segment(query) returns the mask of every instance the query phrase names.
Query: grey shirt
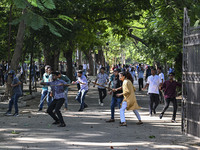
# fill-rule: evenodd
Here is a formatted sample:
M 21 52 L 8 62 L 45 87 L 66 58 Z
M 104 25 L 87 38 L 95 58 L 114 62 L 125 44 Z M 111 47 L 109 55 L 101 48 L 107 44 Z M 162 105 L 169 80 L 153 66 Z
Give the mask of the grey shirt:
M 12 88 L 13 94 L 17 94 L 22 95 L 21 85 L 20 84 Z M 18 84 L 20 82 L 18 78 L 15 76 L 12 81 L 13 86 L 14 84 Z

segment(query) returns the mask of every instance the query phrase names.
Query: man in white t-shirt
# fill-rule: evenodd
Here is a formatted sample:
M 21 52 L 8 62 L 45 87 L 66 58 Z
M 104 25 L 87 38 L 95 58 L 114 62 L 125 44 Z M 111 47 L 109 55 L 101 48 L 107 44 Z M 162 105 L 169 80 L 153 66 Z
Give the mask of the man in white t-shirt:
M 87 66 L 86 62 L 84 62 L 83 67 L 83 74 L 86 75 L 87 71 Z
M 157 73 L 159 76 L 162 82 L 162 85 L 165 81 L 164 75 L 161 70 L 163 69 L 160 67 L 157 68 Z M 160 102 L 160 103 L 164 103 L 164 95 L 162 91 L 163 90 L 159 90 Z
M 152 67 L 151 72 L 152 75 L 148 77 L 147 82 L 147 83 L 143 89 L 141 90 L 145 90 L 148 86 L 149 87 L 148 90 L 148 92 L 150 96 L 150 101 L 149 105 L 150 103 L 149 110 L 149 115 L 152 116 L 152 111 L 155 115 L 156 113 L 156 109 L 159 103 L 159 89 L 162 85 L 162 82 L 159 76 L 157 75 L 156 74 L 156 70 L 157 69 L 153 68 Z

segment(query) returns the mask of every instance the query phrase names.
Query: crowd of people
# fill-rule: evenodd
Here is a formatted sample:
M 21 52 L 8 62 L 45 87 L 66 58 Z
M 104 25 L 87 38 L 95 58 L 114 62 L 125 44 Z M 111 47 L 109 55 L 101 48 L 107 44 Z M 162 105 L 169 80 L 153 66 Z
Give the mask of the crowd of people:
M 174 72 L 169 72 L 167 81 L 165 78 L 161 67 L 156 68 L 140 64 L 136 65 L 123 65 L 123 67 L 119 64 L 112 67 L 113 74 L 110 74 L 110 67 L 107 66 L 105 67 L 100 66 L 99 71 L 94 82 L 93 82 L 93 87 L 97 86 L 99 95 L 98 103 L 102 108 L 104 105 L 104 100 L 108 94 L 112 95 L 110 107 L 111 109 L 111 118 L 105 122 L 115 122 L 114 114 L 116 105 L 120 110 L 120 126 L 127 126 L 125 115 L 125 110 L 129 110 L 133 111 L 136 116 L 138 120 L 137 125 L 143 124 L 141 117 L 138 110 L 141 108 L 138 104 L 135 94 L 136 89 L 134 85 L 134 81 L 138 79 L 139 91 L 143 91 L 148 87 L 148 94 L 150 98 L 149 103 L 149 115 L 151 116 L 156 113 L 156 109 L 159 104 L 165 101 L 165 105 L 162 111 L 159 116 L 161 120 L 165 112 L 169 106 L 170 102 L 174 103 L 173 104 L 173 111 L 172 122 L 176 122 L 177 101 L 176 100 L 176 87 L 182 85 L 174 80 Z M 65 110 L 69 109 L 68 108 L 68 87 L 72 84 L 77 84 L 78 91 L 77 95 L 75 99 L 80 103 L 80 107 L 78 111 L 84 111 L 88 106 L 85 101 L 85 97 L 88 92 L 89 86 L 88 87 L 89 82 L 87 76 L 87 65 L 80 65 L 76 74 L 76 81 L 71 81 L 66 75 L 66 70 L 61 68 L 57 71 L 52 71 L 51 66 L 48 65 L 44 66 L 44 71 L 42 77 L 40 77 L 41 81 L 40 83 L 43 87 L 42 86 L 41 98 L 38 107 L 38 111 L 42 111 L 43 109 L 44 102 L 46 99 L 48 107 L 46 112 L 52 117 L 54 121 L 53 124 L 57 125 L 60 127 L 65 127 L 66 125 L 63 118 L 60 110 L 63 105 Z M 18 116 L 18 99 L 22 94 L 21 87 L 21 82 L 18 78 L 13 70 L 10 70 L 7 74 L 11 77 L 12 81 L 11 85 L 12 89 L 12 93 L 11 98 L 9 102 L 9 106 L 8 110 L 5 115 L 9 116 L 11 115 L 12 107 L 14 104 L 15 110 L 14 116 Z M 147 84 L 144 86 L 144 81 L 144 78 Z

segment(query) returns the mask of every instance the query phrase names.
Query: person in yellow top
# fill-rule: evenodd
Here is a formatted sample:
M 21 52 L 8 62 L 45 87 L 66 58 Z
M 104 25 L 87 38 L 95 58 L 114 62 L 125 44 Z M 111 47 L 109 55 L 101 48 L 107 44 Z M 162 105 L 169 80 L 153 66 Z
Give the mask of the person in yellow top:
M 134 86 L 133 85 L 132 81 L 133 81 L 131 74 L 128 72 L 120 72 L 119 74 L 119 78 L 122 82 L 123 80 L 122 90 L 123 88 L 123 93 L 117 94 L 118 97 L 123 95 L 124 97 L 120 110 L 120 120 L 121 118 L 120 126 L 127 126 L 125 118 L 125 109 L 129 110 L 133 110 L 133 112 L 134 112 L 136 116 L 139 121 L 137 124 L 139 125 L 144 123 L 141 120 L 140 114 L 139 114 L 137 110 L 141 108 L 137 103 L 136 97 L 135 94 L 135 90 L 136 90 Z

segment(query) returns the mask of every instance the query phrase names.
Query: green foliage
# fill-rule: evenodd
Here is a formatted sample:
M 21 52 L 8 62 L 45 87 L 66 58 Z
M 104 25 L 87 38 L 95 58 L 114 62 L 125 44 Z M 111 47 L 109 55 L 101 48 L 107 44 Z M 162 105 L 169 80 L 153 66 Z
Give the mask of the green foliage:
M 54 25 L 53 25 L 50 23 L 48 23 L 48 26 L 51 32 L 57 36 L 60 37 L 61 37 L 63 36 L 59 33 L 58 32 Z
M 13 1 L 16 7 L 18 8 L 25 9 L 26 8 L 28 3 L 27 2 L 26 0 L 15 0 Z

